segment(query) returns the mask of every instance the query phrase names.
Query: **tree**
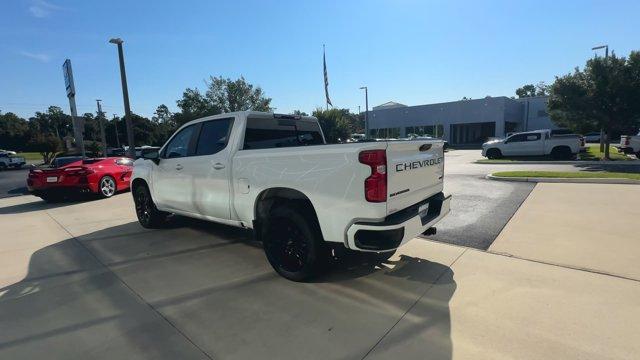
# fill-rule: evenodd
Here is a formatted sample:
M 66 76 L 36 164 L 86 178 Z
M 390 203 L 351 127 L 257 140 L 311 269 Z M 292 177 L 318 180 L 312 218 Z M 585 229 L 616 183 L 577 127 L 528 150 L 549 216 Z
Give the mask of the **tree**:
M 202 117 L 218 114 L 221 112 L 220 108 L 215 106 L 203 95 L 202 95 L 198 89 L 187 88 L 183 93 L 182 98 L 176 102 L 181 111 L 173 115 L 173 119 L 178 127 L 189 121 Z
M 303 116 L 308 116 L 308 114 L 307 113 L 300 110 L 295 110 L 291 113 L 294 115 Z
M 157 108 L 154 113 L 154 116 L 152 117 L 152 121 L 158 124 L 165 123 L 173 122 L 172 115 L 172 114 L 168 108 L 165 104 L 160 104 Z
M 70 115 L 65 114 L 61 108 L 56 106 L 49 106 L 46 113 L 38 112 L 37 111 L 34 117 L 30 118 L 30 122 L 36 123 L 40 132 L 54 134 L 61 139 L 73 133 L 73 127 L 71 117 Z
M 614 55 L 607 58 L 598 57 L 588 60 L 583 70 L 576 68 L 574 72 L 557 78 L 551 88 L 551 93 L 548 107 L 552 120 L 559 125 L 580 131 L 603 129 L 609 135 L 613 132 L 621 132 L 636 128 L 640 125 L 640 52 L 635 51 L 630 54 L 628 59 Z M 609 159 L 609 150 L 610 136 L 605 136 L 605 158 Z
M 219 108 L 221 112 L 229 112 L 250 110 L 259 111 L 270 111 L 270 106 L 271 98 L 266 97 L 260 87 L 255 87 L 251 84 L 247 83 L 243 76 L 234 81 L 228 78 L 226 78 L 221 77 L 210 77 L 210 81 L 206 83 L 208 88 L 206 94 L 207 98 L 213 106 Z
M 542 81 L 535 85 L 531 84 L 524 85 L 520 88 L 516 89 L 515 94 L 520 98 L 532 97 L 541 96 L 549 96 L 549 88 L 551 87 Z
M 323 131 L 325 138 L 328 143 L 336 143 L 347 138 L 350 133 L 350 126 L 349 122 L 350 114 L 348 109 L 339 109 L 335 108 L 327 110 L 321 108 L 317 108 L 312 115 L 317 118 Z
M 33 150 L 39 152 L 42 156 L 45 164 L 49 164 L 55 155 L 63 150 L 63 145 L 62 140 L 58 137 L 52 134 L 43 134 L 39 133 L 32 138 L 29 143 L 29 147 Z
M 14 150 L 24 150 L 28 137 L 29 126 L 27 121 L 10 112 L 4 114 L 0 114 L 0 143 L 3 148 Z
M 206 82 L 207 89 L 204 95 L 196 88 L 188 88 L 183 92 L 182 99 L 177 101 L 177 106 L 181 111 L 172 115 L 177 127 L 189 121 L 202 117 L 219 114 L 223 112 L 228 112 L 249 110 L 262 111 L 270 111 L 270 106 L 271 98 L 266 97 L 262 89 L 246 82 L 243 76 L 236 80 L 220 77 L 210 77 L 210 80 Z

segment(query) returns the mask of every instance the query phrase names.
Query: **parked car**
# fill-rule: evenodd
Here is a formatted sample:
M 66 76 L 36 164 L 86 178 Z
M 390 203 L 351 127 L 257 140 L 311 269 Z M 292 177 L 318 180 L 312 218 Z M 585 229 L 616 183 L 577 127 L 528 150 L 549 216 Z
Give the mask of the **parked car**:
M 11 152 L 0 153 L 0 170 L 5 170 L 11 168 L 19 169 L 27 163 L 24 157 L 15 156 L 15 153 L 11 155 Z
M 4 154 L 11 155 L 16 155 L 18 154 L 14 151 L 6 150 L 3 149 L 0 149 L 0 155 Z
M 135 149 L 136 159 L 141 158 L 145 153 L 152 152 L 156 151 L 156 152 L 160 149 L 159 147 L 151 146 L 144 146 L 140 147 L 136 147 Z
M 600 142 L 600 132 L 593 132 L 589 133 L 588 132 L 585 136 L 584 134 L 585 140 L 586 142 L 591 143 L 595 143 Z
M 541 156 L 550 155 L 555 159 L 567 159 L 574 158 L 580 150 L 580 142 L 579 135 L 565 135 L 551 136 L 551 130 L 537 130 L 528 132 L 516 133 L 504 139 L 498 139 L 486 142 L 482 146 L 482 155 L 490 159 L 496 159 L 505 156 Z
M 424 135 L 422 136 L 415 134 L 409 134 L 409 136 L 405 139 L 403 140 L 423 140 L 421 139 L 430 140 L 439 140 L 443 141 L 443 150 L 448 150 L 449 146 L 449 145 L 447 141 L 442 139 Z
M 113 196 L 117 192 L 129 189 L 129 182 L 132 171 L 133 163 L 132 159 L 121 157 L 95 158 L 85 159 L 81 157 L 58 157 L 52 161 L 51 166 L 31 167 L 27 180 L 27 187 L 30 192 L 46 201 L 57 201 L 71 194 L 86 193 L 92 193 L 107 198 Z
M 640 131 L 636 136 L 632 136 L 626 135 L 621 136 L 620 145 L 618 146 L 618 150 L 627 154 L 635 154 L 640 159 Z
M 135 161 L 131 184 L 137 217 L 142 226 L 149 228 L 160 227 L 171 213 L 252 229 L 263 244 L 268 261 L 279 274 L 290 280 L 301 281 L 316 275 L 333 250 L 349 249 L 368 253 L 379 259 L 388 258 L 400 245 L 422 233 L 435 233 L 433 226 L 449 212 L 450 196 L 443 195 L 444 161 L 442 140 L 384 141 L 327 145 L 317 118 L 248 111 L 217 115 L 192 121 L 177 130 L 160 151 L 146 153 L 143 158 Z

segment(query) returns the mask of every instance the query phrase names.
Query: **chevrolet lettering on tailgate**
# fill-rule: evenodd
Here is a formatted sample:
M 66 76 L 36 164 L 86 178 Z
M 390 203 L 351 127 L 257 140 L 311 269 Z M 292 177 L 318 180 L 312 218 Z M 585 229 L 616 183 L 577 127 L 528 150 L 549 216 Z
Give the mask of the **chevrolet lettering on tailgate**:
M 436 165 L 442 163 L 444 157 L 439 157 L 434 159 L 426 159 L 421 161 L 417 161 L 401 163 L 396 164 L 395 168 L 397 172 L 412 170 L 424 167 Z

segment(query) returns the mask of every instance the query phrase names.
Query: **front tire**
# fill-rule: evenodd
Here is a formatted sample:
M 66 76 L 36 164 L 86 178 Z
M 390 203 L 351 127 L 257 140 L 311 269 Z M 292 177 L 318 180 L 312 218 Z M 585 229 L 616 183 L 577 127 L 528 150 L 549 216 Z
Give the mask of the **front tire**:
M 487 150 L 486 154 L 488 159 L 500 159 L 502 156 L 502 154 L 500 150 L 495 148 L 490 148 L 492 149 Z
M 148 188 L 144 185 L 139 185 L 134 189 L 133 193 L 136 213 L 139 223 L 145 228 L 153 229 L 162 227 L 166 223 L 167 213 L 158 210 L 152 198 Z
M 101 197 L 106 198 L 112 197 L 115 194 L 117 190 L 116 183 L 115 179 L 112 177 L 107 175 L 107 176 L 102 177 L 99 182 L 98 188 L 98 192 Z
M 328 260 L 328 251 L 323 239 L 318 225 L 310 211 L 304 211 L 304 209 L 293 209 L 286 206 L 282 206 L 271 211 L 261 230 L 261 236 L 267 259 L 277 273 L 287 279 L 298 282 L 308 280 L 319 274 Z

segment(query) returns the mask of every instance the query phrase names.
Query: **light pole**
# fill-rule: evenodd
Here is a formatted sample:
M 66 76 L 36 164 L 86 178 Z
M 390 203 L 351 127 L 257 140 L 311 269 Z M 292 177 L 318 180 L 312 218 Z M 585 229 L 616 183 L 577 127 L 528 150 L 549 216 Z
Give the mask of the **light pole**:
M 600 153 L 603 153 L 605 149 L 605 143 L 604 138 L 605 134 L 603 128 L 601 128 L 600 135 Z M 600 45 L 592 48 L 593 51 L 605 48 L 605 62 L 607 61 L 608 57 L 609 50 L 608 45 Z M 606 136 L 608 137 L 608 133 Z
M 102 111 L 101 104 L 102 100 L 98 99 L 96 99 L 97 106 L 98 112 L 98 120 L 100 128 L 101 136 L 103 157 L 107 157 L 107 147 L 105 130 L 104 123 L 104 115 Z
M 368 87 L 366 86 L 362 86 L 364 87 L 360 87 L 360 89 L 365 91 L 365 139 L 368 139 L 369 137 L 369 131 L 368 112 Z
M 123 45 L 123 40 L 119 38 L 113 38 L 109 40 L 109 43 L 116 44 L 118 49 L 119 61 L 121 77 L 123 96 L 125 112 L 125 120 L 127 132 L 128 146 L 129 146 L 128 153 L 129 157 L 133 159 L 135 158 L 135 147 L 133 129 L 131 117 L 129 100 L 127 84 L 123 50 L 122 43 Z
M 113 118 L 114 124 L 115 133 L 117 148 L 119 148 L 121 147 L 120 144 L 118 130 L 118 123 L 116 114 L 113 114 Z

